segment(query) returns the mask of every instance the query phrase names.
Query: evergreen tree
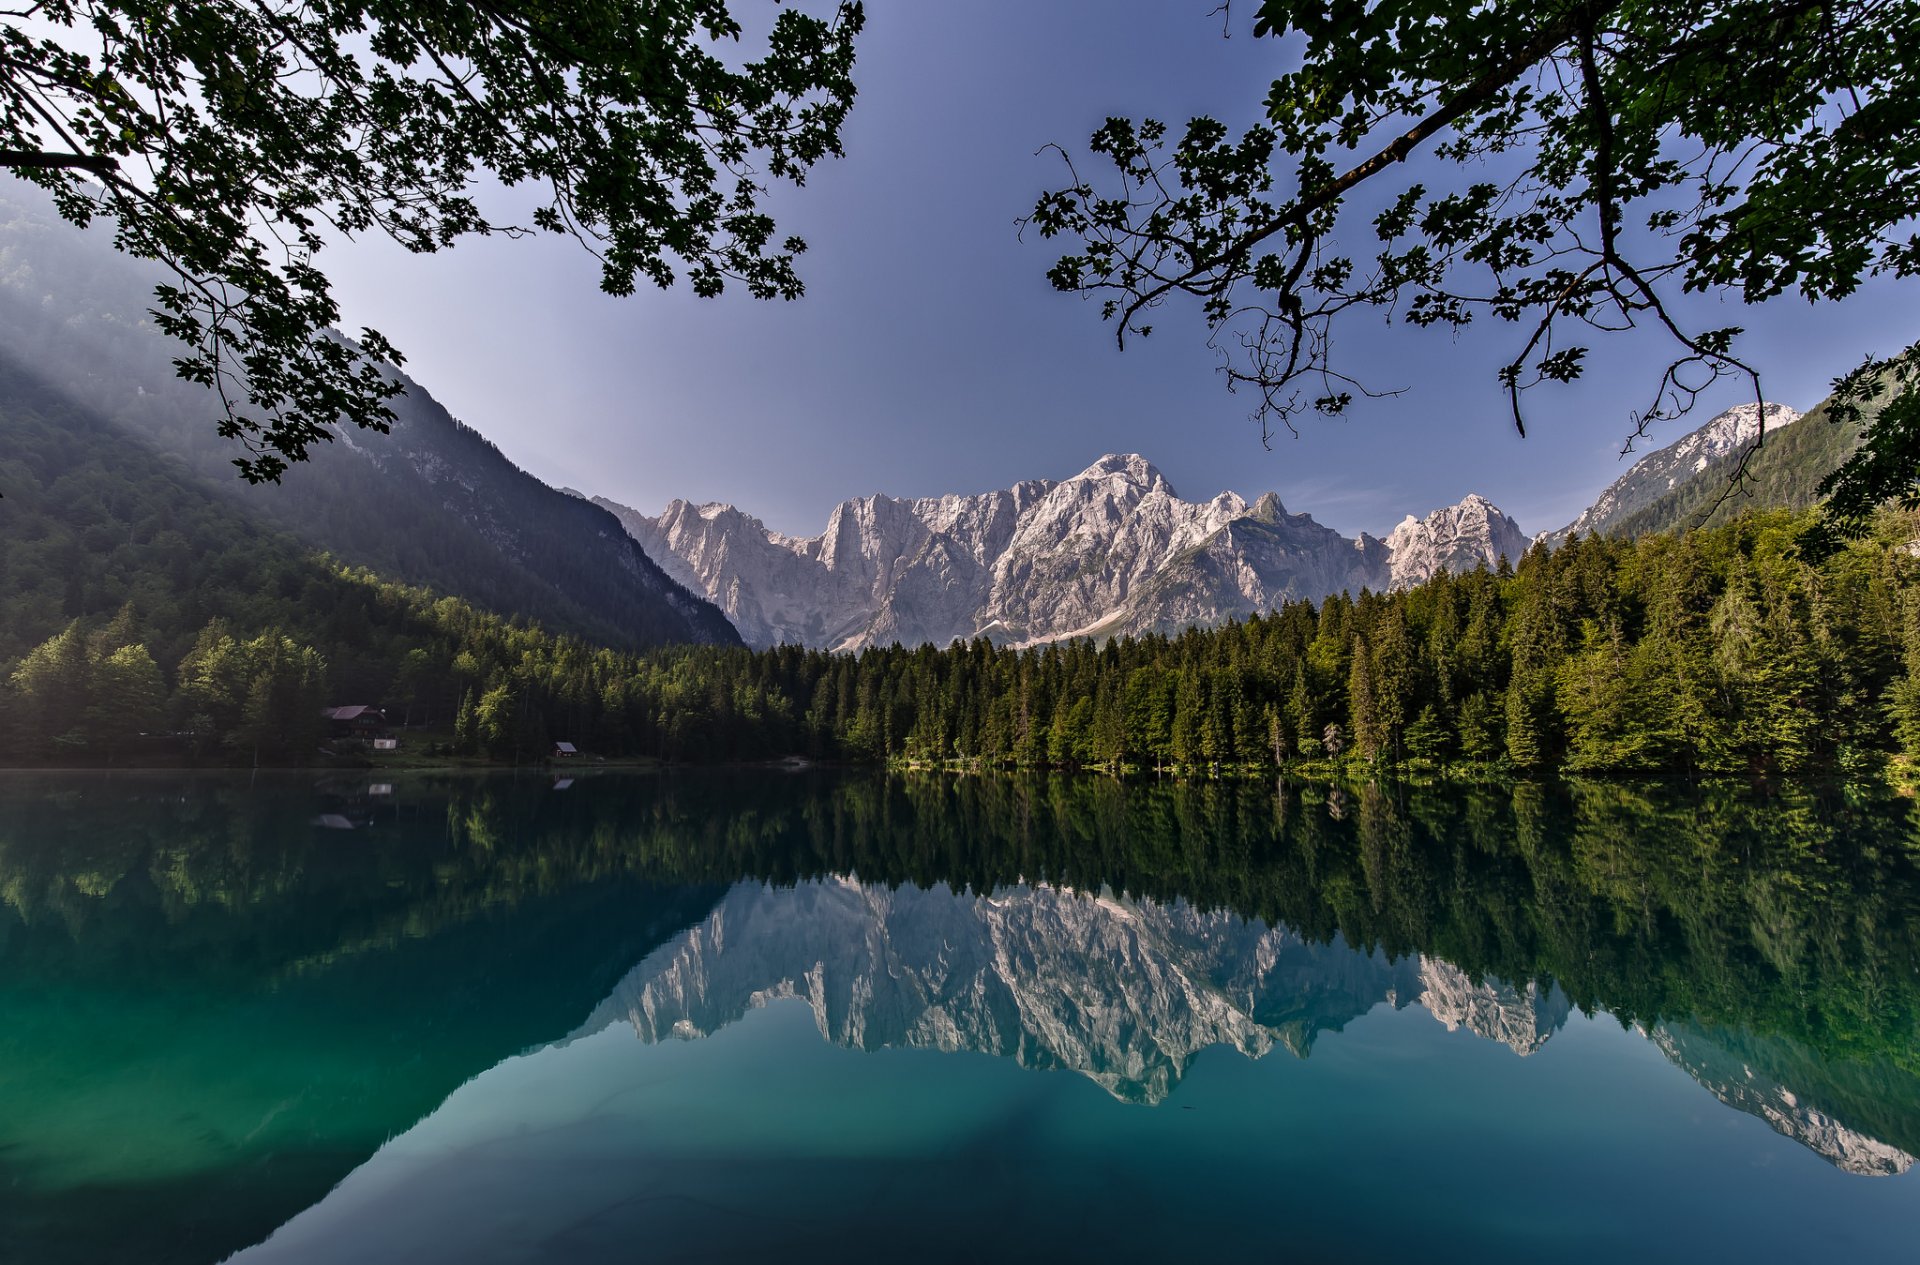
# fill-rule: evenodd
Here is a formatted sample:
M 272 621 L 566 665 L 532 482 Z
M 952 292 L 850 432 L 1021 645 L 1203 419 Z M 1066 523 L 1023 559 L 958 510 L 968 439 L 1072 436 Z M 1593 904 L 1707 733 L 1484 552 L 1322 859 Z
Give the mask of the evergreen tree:
M 1355 749 L 1362 759 L 1371 761 L 1379 758 L 1387 747 L 1388 737 L 1372 684 L 1372 657 L 1365 641 L 1356 636 L 1353 646 L 1348 684 L 1349 718 Z

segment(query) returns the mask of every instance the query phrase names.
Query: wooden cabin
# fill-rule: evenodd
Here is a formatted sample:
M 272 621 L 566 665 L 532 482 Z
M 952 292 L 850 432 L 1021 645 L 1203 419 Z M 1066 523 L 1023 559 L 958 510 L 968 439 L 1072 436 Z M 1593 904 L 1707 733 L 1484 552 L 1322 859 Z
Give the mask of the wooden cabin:
M 332 736 L 369 738 L 385 735 L 389 729 L 388 717 L 383 709 L 373 705 L 348 705 L 323 709 L 323 714 L 329 722 Z

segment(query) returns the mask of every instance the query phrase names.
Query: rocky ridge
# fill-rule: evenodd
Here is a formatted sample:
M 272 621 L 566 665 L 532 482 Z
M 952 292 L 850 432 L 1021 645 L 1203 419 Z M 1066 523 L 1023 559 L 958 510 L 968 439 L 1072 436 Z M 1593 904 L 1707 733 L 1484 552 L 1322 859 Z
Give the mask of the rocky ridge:
M 1567 527 L 1540 535 L 1549 546 L 1556 546 L 1573 534 L 1610 534 L 1611 530 L 1721 459 L 1760 438 L 1762 417 L 1768 434 L 1800 421 L 1802 413 L 1778 403 L 1748 403 L 1726 410 L 1676 442 L 1646 455 L 1611 485 Z
M 1570 1000 L 1557 984 L 1544 988 L 1532 980 L 1521 987 L 1491 978 L 1474 981 L 1462 970 L 1437 958 L 1421 959 L 1419 1002 L 1451 1032 L 1463 1029 L 1504 1044 L 1523 1057 L 1535 1053 L 1566 1023 L 1571 1011 Z
M 1138 454 L 1109 454 L 1068 480 L 1034 480 L 980 495 L 909 499 L 877 495 L 842 502 L 817 537 L 787 537 L 731 505 L 673 502 L 655 517 L 601 498 L 639 544 L 677 580 L 720 606 L 750 645 L 798 644 L 836 650 L 986 637 L 1000 644 L 1026 645 L 1075 636 L 1171 631 L 1269 611 L 1283 601 L 1419 583 L 1443 568 L 1457 570 L 1519 557 L 1527 541 L 1516 525 L 1482 496 L 1402 524 L 1384 541 L 1366 534 L 1351 540 L 1265 495 L 1251 505 L 1231 491 L 1199 503 L 1182 500 L 1160 471 Z
M 1434 512 L 1422 520 L 1409 515 L 1386 536 L 1385 545 L 1392 586 L 1401 587 L 1416 585 L 1442 571 L 1459 573 L 1504 556 L 1517 564 L 1530 542 L 1519 526 L 1485 498 L 1474 493 L 1455 505 Z

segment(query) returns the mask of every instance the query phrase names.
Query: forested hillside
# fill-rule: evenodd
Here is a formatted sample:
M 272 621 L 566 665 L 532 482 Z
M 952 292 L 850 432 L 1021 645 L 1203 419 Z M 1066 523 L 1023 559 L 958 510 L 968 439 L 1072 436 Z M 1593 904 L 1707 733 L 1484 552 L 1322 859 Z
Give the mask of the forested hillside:
M 0 753 L 22 762 L 97 763 L 185 754 L 204 761 L 311 762 L 324 731 L 319 709 L 340 702 L 389 703 L 401 719 L 449 724 L 460 694 L 528 657 L 587 655 L 579 644 L 417 588 L 396 585 L 314 553 L 291 535 L 258 521 L 206 486 L 178 459 L 157 456 L 0 359 L 0 652 Z
M 394 403 L 397 420 L 390 435 L 360 432 L 319 447 L 276 485 L 252 488 L 236 477 L 232 442 L 219 438 L 210 423 L 218 407 L 208 392 L 177 379 L 171 361 L 179 347 L 159 335 L 147 316 L 158 269 L 116 253 L 100 231 L 79 232 L 50 216 L 36 190 L 0 178 L 0 355 L 10 360 L 9 381 L 33 381 L 95 417 L 98 442 L 166 453 L 179 480 L 200 483 L 240 515 L 273 524 L 306 544 L 398 582 L 428 587 L 502 614 L 521 614 L 604 645 L 632 648 L 678 642 L 738 644 L 737 634 L 717 609 L 667 577 L 607 512 L 550 487 L 519 469 L 485 438 L 455 419 L 417 382 Z
M 1324 761 L 1628 774 L 1847 771 L 1920 743 L 1920 564 L 1907 547 L 1914 520 L 1889 512 L 1876 536 L 1821 556 L 1806 547 L 1812 515 L 1760 514 L 1709 530 L 1632 539 L 1576 538 L 1555 551 L 1535 547 L 1513 571 L 1443 574 L 1416 588 L 1287 604 L 1270 615 L 1208 631 L 1011 651 L 984 642 L 832 653 L 690 647 L 633 653 L 595 647 L 313 555 L 298 539 L 246 516 L 177 460 L 159 459 L 18 369 L 1 365 L 0 651 L 7 749 L 21 762 L 98 762 L 137 758 L 156 732 L 200 760 L 312 760 L 328 703 L 375 703 L 440 728 L 463 754 L 539 759 L 561 738 L 598 753 L 693 761 L 787 757 L 1019 766 L 1201 770 Z
M 1913 520 L 1889 514 L 1876 537 L 1819 558 L 1803 550 L 1813 516 L 1772 513 L 1704 531 L 1634 540 L 1577 539 L 1556 551 L 1534 548 L 1514 572 L 1443 575 L 1414 589 L 1288 604 L 1270 616 L 1209 631 L 1011 652 L 980 641 L 946 650 L 872 650 L 852 659 L 785 649 L 757 654 L 688 651 L 648 658 L 648 679 L 672 679 L 672 670 L 709 684 L 666 705 L 658 752 L 670 756 L 761 756 L 797 751 L 829 756 L 1006 765 L 1194 770 L 1318 761 L 1468 765 L 1490 770 L 1640 774 L 1845 771 L 1872 765 L 1884 752 L 1920 747 L 1920 565 L 1906 548 Z

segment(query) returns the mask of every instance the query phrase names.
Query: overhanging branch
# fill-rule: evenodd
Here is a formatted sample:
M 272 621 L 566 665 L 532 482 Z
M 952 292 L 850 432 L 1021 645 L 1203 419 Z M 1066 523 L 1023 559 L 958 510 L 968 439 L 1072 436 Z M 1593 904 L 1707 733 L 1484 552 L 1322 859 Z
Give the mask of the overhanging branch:
M 0 150 L 0 168 L 52 170 L 61 169 L 82 169 L 105 175 L 117 172 L 118 164 L 113 158 L 71 153 L 51 153 L 40 151 L 12 150 Z
M 1581 28 L 1617 6 L 1616 0 L 1601 0 L 1593 4 L 1575 7 L 1539 31 L 1534 38 L 1464 88 L 1447 103 L 1372 156 L 1310 192 L 1265 223 L 1238 237 L 1226 251 L 1211 259 L 1196 261 L 1187 270 L 1138 295 L 1125 309 L 1115 334 L 1124 346 L 1126 330 L 1136 314 L 1170 292 L 1183 289 L 1205 274 L 1242 263 L 1257 245 L 1290 228 L 1304 226 L 1312 216 L 1385 169 L 1406 160 L 1419 145 L 1495 95 L 1542 58 L 1567 41 Z

